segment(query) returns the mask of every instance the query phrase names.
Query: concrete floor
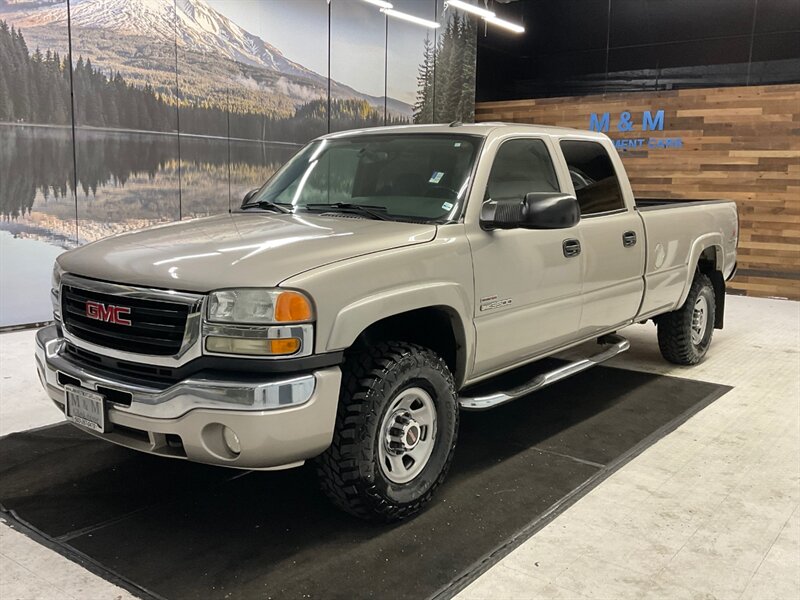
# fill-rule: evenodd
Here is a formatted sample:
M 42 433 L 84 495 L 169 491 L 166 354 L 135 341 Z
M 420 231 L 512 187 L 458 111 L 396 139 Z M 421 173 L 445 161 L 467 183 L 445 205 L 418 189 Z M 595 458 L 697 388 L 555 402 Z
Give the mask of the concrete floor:
M 653 325 L 631 327 L 624 333 L 632 341 L 632 350 L 614 360 L 611 365 L 732 385 L 734 389 L 618 471 L 458 595 L 458 600 L 559 598 L 800 599 L 800 303 L 729 296 L 725 330 L 717 332 L 706 362 L 690 369 L 672 366 L 660 359 Z M 5 525 L 0 525 L 0 599 L 120 599 L 132 596 Z M 0 335 L 0 435 L 57 422 L 62 418 L 40 389 L 33 365 L 33 332 L 23 331 Z

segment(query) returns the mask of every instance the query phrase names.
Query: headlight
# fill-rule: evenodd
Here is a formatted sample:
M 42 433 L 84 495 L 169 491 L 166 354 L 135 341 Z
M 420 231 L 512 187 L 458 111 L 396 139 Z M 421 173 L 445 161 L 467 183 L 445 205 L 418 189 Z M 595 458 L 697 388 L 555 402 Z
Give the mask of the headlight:
M 204 351 L 208 354 L 248 356 L 267 358 L 276 358 L 292 356 L 309 356 L 313 350 L 314 315 L 311 300 L 301 292 L 289 290 L 242 288 L 215 291 L 209 294 L 205 321 L 203 325 Z
M 210 294 L 208 303 L 207 316 L 208 321 L 219 323 L 256 324 L 301 323 L 313 320 L 313 311 L 310 300 L 300 292 L 251 288 L 215 291 Z

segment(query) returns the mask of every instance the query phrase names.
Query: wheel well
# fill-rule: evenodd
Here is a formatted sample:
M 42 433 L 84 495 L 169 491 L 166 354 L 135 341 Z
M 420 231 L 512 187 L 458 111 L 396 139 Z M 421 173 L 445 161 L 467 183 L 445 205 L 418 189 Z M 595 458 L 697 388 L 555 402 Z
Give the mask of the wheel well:
M 434 351 L 443 359 L 453 374 L 457 386 L 462 382 L 465 369 L 465 341 L 464 332 L 457 314 L 447 307 L 427 307 L 392 315 L 372 324 L 359 335 L 351 348 L 357 349 L 372 345 L 383 340 L 399 340 L 418 344 Z
M 703 250 L 698 260 L 697 271 L 708 276 L 711 281 L 714 288 L 715 296 L 715 329 L 722 329 L 724 324 L 725 296 L 725 281 L 720 267 L 721 257 L 718 253 L 719 251 L 716 246 L 711 246 Z

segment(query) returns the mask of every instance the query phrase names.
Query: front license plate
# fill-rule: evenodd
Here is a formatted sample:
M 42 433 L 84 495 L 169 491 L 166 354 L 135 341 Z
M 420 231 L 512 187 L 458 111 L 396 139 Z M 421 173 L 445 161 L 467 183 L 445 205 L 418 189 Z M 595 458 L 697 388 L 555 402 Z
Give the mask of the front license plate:
M 65 415 L 67 419 L 77 424 L 101 433 L 105 432 L 105 417 L 104 400 L 101 394 L 70 385 L 65 385 L 65 392 L 66 410 Z

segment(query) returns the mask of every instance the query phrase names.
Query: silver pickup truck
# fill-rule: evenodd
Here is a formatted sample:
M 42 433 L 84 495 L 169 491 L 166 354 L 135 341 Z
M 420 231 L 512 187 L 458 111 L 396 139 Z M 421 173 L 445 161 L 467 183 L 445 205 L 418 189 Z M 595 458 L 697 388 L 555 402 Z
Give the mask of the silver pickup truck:
M 323 490 L 339 507 L 364 518 L 391 520 L 413 515 L 429 500 L 446 475 L 456 444 L 460 410 L 491 409 L 617 355 L 629 346 L 617 331 L 634 323 L 655 320 L 661 352 L 668 361 L 686 366 L 701 361 L 708 350 L 714 328 L 722 328 L 726 282 L 735 272 L 738 219 L 733 202 L 636 201 L 614 145 L 602 134 L 557 128 L 498 123 L 453 125 L 395 127 L 330 134 L 307 144 L 261 188 L 248 194 L 238 211 L 115 236 L 62 254 L 54 267 L 52 291 L 55 324 L 38 331 L 36 361 L 42 384 L 69 421 L 103 439 L 151 454 L 244 469 L 282 469 L 314 458 Z M 506 390 L 495 376 L 590 340 L 598 340 L 597 353 L 538 375 L 523 385 Z

